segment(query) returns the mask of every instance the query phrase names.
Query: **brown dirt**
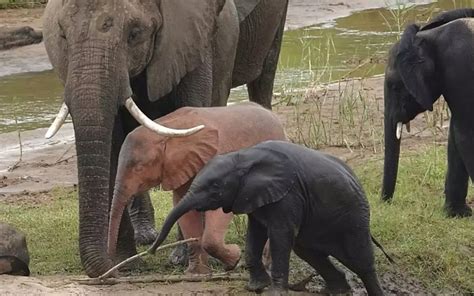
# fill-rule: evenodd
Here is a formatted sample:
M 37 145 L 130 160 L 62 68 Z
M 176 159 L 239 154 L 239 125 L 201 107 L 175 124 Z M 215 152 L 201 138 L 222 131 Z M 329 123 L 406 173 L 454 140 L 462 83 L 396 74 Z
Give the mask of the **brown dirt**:
M 22 9 L 0 9 L 0 28 L 5 27 L 14 27 L 29 26 L 36 30 L 37 29 L 42 29 L 42 22 L 41 18 L 44 10 L 44 8 L 38 8 L 26 9 L 20 8 Z

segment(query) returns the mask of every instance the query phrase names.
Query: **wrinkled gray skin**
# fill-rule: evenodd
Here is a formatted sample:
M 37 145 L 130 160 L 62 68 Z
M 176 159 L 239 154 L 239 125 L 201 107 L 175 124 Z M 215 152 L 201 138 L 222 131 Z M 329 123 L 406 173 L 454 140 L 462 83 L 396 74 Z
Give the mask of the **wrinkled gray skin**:
M 474 119 L 471 113 L 474 108 L 474 43 L 472 42 L 474 34 L 474 9 L 460 9 L 443 13 L 434 18 L 433 21 L 421 28 L 416 25 L 411 25 L 407 27 L 400 41 L 391 49 L 385 75 L 385 153 L 382 198 L 389 201 L 393 196 L 396 182 L 400 149 L 400 139 L 396 138 L 396 122 L 408 123 L 418 114 L 427 110 L 432 111 L 434 102 L 443 94 L 451 112 L 448 142 L 448 166 L 445 183 L 445 213 L 451 217 L 464 217 L 472 215 L 472 210 L 466 202 L 469 177 L 474 180 Z
M 249 148 L 214 157 L 206 165 L 198 174 L 193 181 L 188 192 L 169 214 L 163 224 L 160 234 L 150 250 L 151 254 L 164 241 L 172 226 L 182 215 L 191 210 L 204 211 L 222 208 L 225 213 L 248 214 L 248 227 L 246 245 L 246 263 L 251 277 L 246 288 L 251 291 L 260 292 L 271 283 L 271 289 L 278 293 L 285 292 L 288 288 L 289 261 L 291 250 L 308 263 L 325 279 L 328 294 L 350 293 L 351 289 L 342 271 L 335 267 L 327 256 L 333 256 L 359 276 L 363 282 L 369 295 L 384 295 L 375 270 L 372 242 L 369 223 L 369 206 L 361 185 L 351 169 L 340 160 L 332 156 L 291 143 L 280 141 L 266 141 Z M 270 278 L 261 261 L 262 253 L 268 237 L 272 261 Z
M 44 40 L 49 57 L 65 88 L 64 98 L 73 120 L 78 158 L 79 202 L 79 245 L 81 261 L 87 274 L 92 277 L 99 276 L 111 266 L 113 260 L 108 257 L 106 251 L 106 239 L 109 204 L 115 179 L 118 154 L 125 136 L 139 124 L 123 109 L 124 101 L 132 95 L 135 102 L 149 118 L 155 119 L 171 112 L 182 106 L 197 106 L 226 105 L 230 87 L 248 84 L 250 100 L 271 108 L 271 96 L 274 76 L 277 64 L 288 0 L 237 0 L 238 12 L 231 0 L 94 0 L 90 1 L 74 0 L 50 0 L 46 8 L 44 18 Z M 136 252 L 134 237 L 140 242 L 147 243 L 154 239 L 156 233 L 153 228 L 154 214 L 148 194 L 143 198 L 135 199 L 129 214 L 123 216 L 117 253 L 119 257 L 128 257 Z

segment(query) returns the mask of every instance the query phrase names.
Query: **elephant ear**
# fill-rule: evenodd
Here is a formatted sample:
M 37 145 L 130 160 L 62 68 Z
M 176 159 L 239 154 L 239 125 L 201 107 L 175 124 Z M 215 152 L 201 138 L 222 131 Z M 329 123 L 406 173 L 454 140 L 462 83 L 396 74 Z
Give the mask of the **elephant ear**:
M 433 103 L 438 99 L 441 94 L 439 86 L 437 82 L 435 68 L 434 54 L 430 49 L 425 39 L 421 37 L 416 37 L 419 30 L 419 26 L 413 24 L 406 28 L 401 38 L 395 66 L 399 73 L 405 86 L 410 94 L 426 110 L 433 111 Z
M 171 92 L 186 74 L 197 68 L 204 60 L 206 53 L 209 49 L 214 34 L 216 30 L 216 20 L 224 5 L 226 0 L 162 0 L 160 3 L 160 9 L 162 16 L 162 25 L 155 39 L 155 43 L 152 57 L 147 67 L 147 79 L 148 95 L 151 101 L 155 101 Z
M 253 147 L 237 154 L 237 166 L 242 175 L 238 193 L 236 195 L 231 209 L 225 207 L 223 212 L 228 212 L 232 211 L 235 214 L 248 214 L 263 206 L 280 201 L 283 198 L 292 190 L 297 180 L 296 171 L 293 164 L 285 154 L 271 149 Z
M 162 176 L 162 181 L 161 185 L 164 190 L 174 190 L 180 187 L 196 176 L 205 164 L 217 154 L 218 148 L 218 129 L 207 127 L 202 130 L 192 135 L 185 137 L 169 138 L 166 142 L 165 146 L 164 161 Z
M 242 22 L 255 8 L 260 2 L 262 0 L 234 0 L 237 9 L 239 20 L 239 22 Z
M 67 56 L 67 47 L 66 40 L 61 37 L 61 31 L 58 18 L 59 17 L 59 13 L 63 5 L 63 0 L 50 0 L 48 2 L 43 15 L 43 39 L 50 62 L 57 73 L 64 86 L 66 80 L 68 63 Z

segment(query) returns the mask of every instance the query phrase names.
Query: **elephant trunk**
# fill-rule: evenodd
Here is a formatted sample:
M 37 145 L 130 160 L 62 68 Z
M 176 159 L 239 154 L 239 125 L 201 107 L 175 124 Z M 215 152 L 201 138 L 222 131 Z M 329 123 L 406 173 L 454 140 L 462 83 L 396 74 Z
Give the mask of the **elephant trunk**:
M 134 195 L 128 191 L 130 190 L 125 190 L 121 182 L 117 182 L 114 191 L 110 213 L 108 235 L 108 255 L 113 258 L 116 254 L 116 250 L 117 246 L 118 236 L 120 228 L 120 223 L 122 219 L 123 214 L 128 204 L 131 200 Z
M 109 202 L 111 192 L 110 185 L 116 175 L 111 161 L 112 139 L 118 107 L 118 99 L 121 89 L 116 87 L 119 76 L 115 68 L 119 61 L 115 57 L 114 50 L 105 44 L 95 42 L 91 43 L 73 51 L 69 56 L 68 75 L 65 90 L 65 100 L 70 110 L 74 126 L 78 164 L 79 206 L 79 247 L 81 262 L 88 276 L 96 277 L 102 274 L 112 266 L 112 262 L 107 255 L 106 248 Z
M 184 198 L 176 205 L 168 215 L 165 220 L 163 224 L 159 235 L 156 239 L 153 244 L 149 249 L 148 252 L 154 254 L 157 248 L 164 242 L 173 226 L 178 220 L 182 216 L 188 212 L 195 209 L 199 208 L 201 210 L 208 210 L 204 206 L 205 199 L 201 198 L 190 192 L 188 192 Z
M 398 170 L 398 166 L 400 150 L 400 139 L 397 135 L 397 123 L 393 120 L 392 120 L 388 109 L 386 109 L 384 119 L 384 130 L 385 146 L 384 169 L 383 177 L 382 196 L 382 200 L 388 201 L 392 199 L 395 189 L 396 182 Z

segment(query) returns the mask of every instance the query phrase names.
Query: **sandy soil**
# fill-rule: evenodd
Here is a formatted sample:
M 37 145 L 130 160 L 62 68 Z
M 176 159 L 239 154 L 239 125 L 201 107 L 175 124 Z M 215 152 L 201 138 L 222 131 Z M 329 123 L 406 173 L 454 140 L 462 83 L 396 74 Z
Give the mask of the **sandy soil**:
M 18 163 L 20 156 L 20 147 L 17 133 L 0 134 L 0 203 L 18 202 L 36 197 L 56 186 L 71 186 L 77 183 L 77 172 L 72 125 L 66 124 L 54 139 L 48 141 L 43 138 L 46 128 L 21 133 L 22 149 L 22 160 Z M 293 104 L 280 104 L 275 107 L 275 111 L 283 121 L 291 138 L 300 141 L 312 141 L 307 127 L 300 130 L 301 115 L 316 112 L 315 105 L 324 110 L 321 114 L 329 114 L 331 110 L 337 109 L 345 92 L 357 92 L 371 102 L 369 109 L 373 126 L 366 134 L 360 134 L 354 128 L 350 130 L 342 143 L 336 139 L 330 141 L 323 150 L 328 151 L 351 163 L 362 161 L 368 157 L 381 157 L 380 145 L 376 145 L 371 142 L 371 134 L 381 130 L 382 104 L 381 98 L 383 93 L 381 76 L 364 80 L 344 81 L 306 91 L 303 102 L 297 110 Z M 88 286 L 77 283 L 72 276 L 18 277 L 0 276 L 0 295 L 104 295 L 113 294 L 117 295 L 168 294 L 232 295 L 247 294 L 242 290 L 243 282 L 210 283 L 181 283 L 169 285 L 161 284 L 123 284 L 111 286 Z M 385 6 L 386 0 L 353 0 L 349 1 L 315 0 L 290 0 L 287 25 L 290 29 L 330 20 L 360 9 Z M 428 292 L 418 283 L 395 271 L 391 271 L 381 275 L 381 281 L 388 294 L 425 294 Z M 24 25 L 31 25 L 36 29 L 42 28 L 39 19 L 43 9 L 0 11 L 1 24 Z M 38 58 L 37 64 L 46 68 L 47 58 L 42 44 L 41 44 L 8 51 L 0 52 L 0 77 L 6 61 L 33 55 Z M 414 149 L 422 142 L 433 142 L 432 132 L 426 129 L 423 119 L 419 118 L 412 123 L 412 132 L 403 143 L 403 149 Z M 359 280 L 352 276 L 350 279 L 355 295 L 364 295 L 364 291 Z M 321 287 L 321 279 L 315 278 L 309 285 L 311 291 L 316 293 Z M 445 123 L 440 123 L 440 142 L 445 141 Z M 20 62 L 14 62 L 11 66 L 13 70 L 24 71 Z M 333 134 L 336 134 L 341 123 L 335 122 Z M 322 120 L 330 121 L 334 119 L 322 116 Z

